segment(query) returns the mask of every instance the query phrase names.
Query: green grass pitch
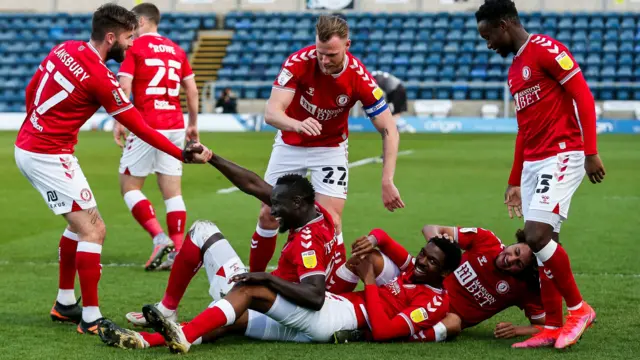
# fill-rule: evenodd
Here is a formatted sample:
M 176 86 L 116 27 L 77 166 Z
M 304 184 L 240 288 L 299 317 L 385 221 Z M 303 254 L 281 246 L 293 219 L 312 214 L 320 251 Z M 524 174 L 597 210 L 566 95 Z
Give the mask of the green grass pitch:
M 563 353 L 550 349 L 534 351 L 515 351 L 508 348 L 513 341 L 493 339 L 492 332 L 497 321 L 526 322 L 518 309 L 511 309 L 476 327 L 467 330 L 455 341 L 442 344 L 366 344 L 320 345 L 265 343 L 237 338 L 224 339 L 215 344 L 193 347 L 189 359 L 380 359 L 634 359 L 640 354 L 640 272 L 638 231 L 640 224 L 640 137 L 616 135 L 599 137 L 599 146 L 607 171 L 605 183 L 595 186 L 585 181 L 574 198 L 569 219 L 563 226 L 561 239 L 570 255 L 577 280 L 584 296 L 598 312 L 598 324 L 588 331 L 579 345 Z M 502 199 L 512 159 L 513 135 L 402 135 L 401 150 L 413 150 L 412 154 L 399 158 L 395 179 L 407 208 L 390 214 L 382 206 L 380 191 L 381 164 L 371 164 L 352 169 L 350 174 L 349 197 L 344 213 L 345 240 L 349 242 L 375 227 L 383 227 L 415 253 L 423 241 L 419 229 L 426 223 L 487 227 L 495 232 L 507 243 L 512 243 L 514 231 L 523 223 L 508 219 Z M 151 359 L 172 357 L 164 347 L 136 352 L 105 347 L 96 337 L 78 335 L 72 325 L 51 323 L 48 314 L 57 290 L 57 244 L 65 225 L 63 218 L 52 215 L 40 196 L 20 174 L 13 159 L 15 133 L 0 133 L 1 184 L 0 203 L 2 234 L 0 241 L 0 359 Z M 107 236 L 102 257 L 104 267 L 100 288 L 101 308 L 104 315 L 125 326 L 125 312 L 139 310 L 142 304 L 159 301 L 169 273 L 144 273 L 142 266 L 151 249 L 151 240 L 131 217 L 119 193 L 117 172 L 120 152 L 109 133 L 81 133 L 76 155 L 90 183 L 107 226 Z M 216 194 L 217 190 L 229 187 L 229 182 L 208 165 L 186 165 L 183 186 L 189 224 L 196 218 L 216 221 L 243 259 L 248 260 L 249 241 L 255 227 L 259 205 L 257 200 L 242 193 Z M 261 174 L 265 171 L 274 134 L 246 134 L 204 133 L 201 140 L 219 154 Z M 210 302 L 206 277 L 199 274 L 187 292 L 180 309 L 181 320 L 193 317 Z M 351 162 L 380 154 L 380 138 L 375 134 L 353 134 L 349 149 Z M 149 178 L 145 193 L 155 206 L 160 219 L 164 224 L 164 206 L 153 178 Z

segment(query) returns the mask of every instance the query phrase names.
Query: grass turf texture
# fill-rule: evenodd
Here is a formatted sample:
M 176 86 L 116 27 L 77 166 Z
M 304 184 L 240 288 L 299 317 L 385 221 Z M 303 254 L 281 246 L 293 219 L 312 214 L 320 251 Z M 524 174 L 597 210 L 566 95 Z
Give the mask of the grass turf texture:
M 472 329 L 468 329 L 455 341 L 443 344 L 367 344 L 321 345 L 266 343 L 238 338 L 224 339 L 215 344 L 193 347 L 189 359 L 402 359 L 425 358 L 452 359 L 579 359 L 631 359 L 640 353 L 638 337 L 640 292 L 640 268 L 637 258 L 640 248 L 637 238 L 640 203 L 639 169 L 640 144 L 635 136 L 601 136 L 599 145 L 608 174 L 604 183 L 595 187 L 586 180 L 575 196 L 568 221 L 563 225 L 561 239 L 570 255 L 578 283 L 585 297 L 598 312 L 598 322 L 578 346 L 563 354 L 551 349 L 533 351 L 515 351 L 508 347 L 515 340 L 494 340 L 491 332 L 498 321 L 526 322 L 522 314 L 515 307 Z M 380 191 L 381 164 L 371 164 L 353 169 L 350 174 L 349 197 L 344 213 L 344 230 L 347 243 L 375 227 L 384 228 L 414 254 L 423 242 L 419 229 L 426 223 L 487 227 L 496 232 L 506 244 L 513 242 L 513 234 L 522 222 L 508 219 L 502 198 L 512 159 L 513 135 L 402 135 L 401 149 L 415 152 L 398 160 L 396 181 L 407 207 L 390 214 L 382 206 Z M 166 348 L 127 352 L 104 346 L 97 337 L 78 335 L 72 325 L 51 323 L 48 314 L 57 290 L 57 244 L 65 225 L 63 218 L 52 215 L 40 196 L 20 174 L 13 159 L 15 133 L 0 133 L 2 182 L 0 193 L 3 235 L 0 244 L 0 358 L 31 359 L 55 358 L 74 359 L 101 358 L 146 359 L 171 357 Z M 142 265 L 151 251 L 151 240 L 130 215 L 119 193 L 117 170 L 120 153 L 109 133 L 82 133 L 77 151 L 82 168 L 90 183 L 107 226 L 107 237 L 101 258 L 104 266 L 100 287 L 101 308 L 104 315 L 125 326 L 125 312 L 139 310 L 143 304 L 159 301 L 166 284 L 168 273 L 144 273 Z M 248 264 L 249 239 L 254 230 L 258 212 L 258 201 L 242 193 L 216 194 L 217 189 L 230 187 L 230 183 L 210 166 L 186 165 L 183 186 L 189 224 L 196 218 L 216 221 L 243 259 Z M 266 170 L 273 134 L 216 134 L 204 133 L 201 140 L 220 154 L 260 174 Z M 186 294 L 180 308 L 180 319 L 190 319 L 210 303 L 205 275 L 197 275 Z M 350 160 L 354 161 L 379 154 L 381 145 L 377 134 L 354 134 L 350 141 Z M 164 205 L 151 176 L 144 191 L 156 208 L 160 221 L 164 224 Z M 126 267 L 109 264 L 137 264 Z M 285 239 L 280 236 L 278 249 Z

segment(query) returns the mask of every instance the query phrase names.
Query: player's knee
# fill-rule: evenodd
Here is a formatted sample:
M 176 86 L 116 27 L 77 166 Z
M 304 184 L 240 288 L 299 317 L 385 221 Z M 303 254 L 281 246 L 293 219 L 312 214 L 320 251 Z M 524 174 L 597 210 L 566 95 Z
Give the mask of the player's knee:
M 259 219 L 259 227 L 263 229 L 268 230 L 276 229 L 280 226 L 278 222 L 271 214 L 271 208 L 267 206 L 262 206 L 260 210 Z
M 542 224 L 543 226 L 538 226 L 537 223 L 530 223 L 528 222 L 525 226 L 524 233 L 525 231 L 525 238 L 526 242 L 533 251 L 536 252 L 540 251 L 550 240 L 551 236 L 545 228 L 546 224 Z
M 190 229 L 188 234 L 190 239 L 198 248 L 202 248 L 209 238 L 216 234 L 221 234 L 220 230 L 213 222 L 205 220 L 196 220 L 192 225 Z M 223 238 L 221 235 L 219 238 Z
M 104 223 L 100 218 L 92 226 L 82 229 L 78 234 L 79 238 L 83 241 L 98 244 L 103 244 L 104 240 L 106 236 L 106 227 Z

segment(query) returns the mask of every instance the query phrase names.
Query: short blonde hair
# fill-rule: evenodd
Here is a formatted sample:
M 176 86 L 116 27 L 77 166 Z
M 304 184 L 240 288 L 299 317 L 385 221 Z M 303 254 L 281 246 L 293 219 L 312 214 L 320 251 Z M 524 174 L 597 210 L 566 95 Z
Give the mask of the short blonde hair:
M 316 25 L 316 32 L 318 39 L 322 42 L 326 42 L 330 40 L 333 36 L 337 36 L 341 39 L 347 39 L 349 35 L 349 30 L 348 26 L 347 21 L 342 18 L 338 16 L 332 15 L 321 15 L 318 19 Z

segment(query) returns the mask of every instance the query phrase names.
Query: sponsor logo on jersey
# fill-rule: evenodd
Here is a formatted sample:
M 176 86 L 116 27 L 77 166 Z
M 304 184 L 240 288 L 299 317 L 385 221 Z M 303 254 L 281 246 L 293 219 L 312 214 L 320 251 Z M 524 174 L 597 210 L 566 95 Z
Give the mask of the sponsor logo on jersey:
M 521 91 L 514 94 L 514 98 L 516 111 L 520 111 L 534 103 L 540 100 L 541 96 L 540 95 L 541 88 L 539 84 Z
M 574 67 L 574 63 L 570 56 L 564 51 L 559 54 L 559 55 L 555 57 L 556 62 L 559 64 L 562 69 L 567 71 L 572 69 Z
M 506 294 L 510 289 L 509 285 L 506 281 L 502 280 L 498 282 L 496 286 L 496 291 L 500 294 Z
M 428 312 L 423 308 L 417 308 L 410 313 L 410 317 L 413 322 L 418 323 L 419 323 L 428 319 Z
M 522 77 L 525 81 L 530 79 L 531 75 L 531 70 L 528 66 L 524 66 L 522 70 Z
M 337 97 L 336 100 L 337 105 L 341 106 L 345 106 L 348 105 L 350 99 L 348 95 L 342 94 Z
M 454 274 L 461 286 L 467 290 L 481 307 L 494 303 L 496 300 L 487 290 L 482 284 L 478 278 L 476 273 L 468 261 L 466 261 L 458 267 L 454 272 Z
M 379 87 L 376 87 L 372 92 L 372 93 L 376 100 L 379 100 L 384 94 L 383 90 Z
M 302 253 L 303 264 L 305 268 L 310 269 L 314 269 L 317 265 L 317 259 L 316 254 L 314 250 L 310 250 Z
M 160 100 L 154 99 L 154 108 L 157 110 L 175 110 L 176 108 L 176 106 L 169 103 L 168 101 L 164 100 Z
M 121 97 L 119 93 L 115 88 L 113 91 L 112 89 L 112 94 L 116 103 L 117 106 L 121 106 L 123 103 L 122 97 Z
M 161 45 L 157 45 L 150 43 L 149 43 L 148 47 L 153 50 L 154 53 L 170 53 L 174 55 L 176 54 L 175 49 L 173 46 L 166 45 L 160 44 Z
M 314 115 L 315 119 L 319 121 L 323 121 L 330 120 L 336 117 L 343 112 L 345 108 L 331 109 L 325 109 L 319 108 L 304 97 L 304 96 L 300 96 L 300 105 L 311 114 Z
M 57 192 L 53 190 L 46 192 L 47 198 L 47 202 L 49 203 L 49 207 L 52 209 L 65 206 L 65 202 L 63 201 L 59 202 L 59 198 Z
M 316 105 L 312 104 L 303 96 L 301 96 L 300 99 L 300 105 L 306 110 L 313 115 L 315 115 L 315 114 L 317 107 Z
M 277 83 L 281 86 L 285 86 L 288 82 L 293 76 L 293 74 L 288 70 L 283 68 L 280 73 L 277 79 Z
M 92 194 L 90 190 L 86 188 L 85 188 L 81 190 L 80 194 L 80 198 L 85 201 L 87 202 L 91 200 L 92 198 Z
M 461 285 L 464 286 L 473 280 L 477 278 L 477 274 L 476 273 L 467 260 L 457 268 L 454 272 L 455 277 L 456 277 Z

